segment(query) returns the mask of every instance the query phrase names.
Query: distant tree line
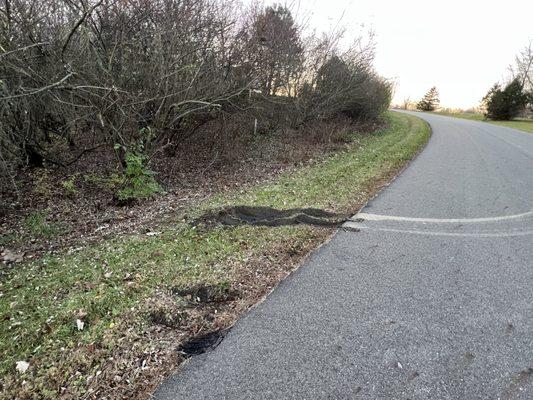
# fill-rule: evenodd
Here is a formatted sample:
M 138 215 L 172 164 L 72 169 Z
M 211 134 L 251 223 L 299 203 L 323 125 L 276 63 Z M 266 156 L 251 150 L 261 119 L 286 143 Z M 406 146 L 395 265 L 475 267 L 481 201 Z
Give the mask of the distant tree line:
M 494 120 L 509 120 L 519 116 L 533 117 L 533 44 L 531 43 L 526 47 L 515 57 L 515 63 L 509 67 L 509 80 L 504 84 L 497 83 L 492 86 L 481 101 L 481 110 L 483 110 L 485 117 Z M 432 87 L 424 96 L 424 97 L 414 105 L 409 98 L 405 99 L 400 108 L 407 109 L 415 108 L 421 111 L 435 111 L 439 106 L 439 94 L 436 87 Z
M 129 159 L 144 164 L 150 158 L 162 152 L 169 154 L 198 135 L 209 135 L 221 145 L 226 145 L 237 135 L 250 134 L 252 125 L 259 130 L 300 129 L 318 120 L 327 120 L 341 117 L 353 120 L 375 120 L 389 107 L 392 85 L 374 71 L 374 41 L 358 38 L 348 50 L 339 50 L 340 35 L 306 35 L 287 7 L 278 5 L 266 7 L 256 5 L 246 10 L 236 1 L 210 0 L 5 0 L 0 7 L 0 168 L 58 166 L 66 166 L 76 162 L 95 149 L 105 147 L 116 154 L 118 164 L 126 169 Z

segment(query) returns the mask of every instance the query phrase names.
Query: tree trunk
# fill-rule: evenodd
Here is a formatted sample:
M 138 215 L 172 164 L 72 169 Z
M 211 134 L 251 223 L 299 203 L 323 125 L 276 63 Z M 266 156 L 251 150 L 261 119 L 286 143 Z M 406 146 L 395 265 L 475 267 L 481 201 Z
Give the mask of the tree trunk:
M 38 152 L 35 149 L 32 145 L 26 145 L 24 148 L 24 153 L 25 151 L 27 165 L 31 168 L 43 168 L 44 166 L 44 159 L 42 155 Z

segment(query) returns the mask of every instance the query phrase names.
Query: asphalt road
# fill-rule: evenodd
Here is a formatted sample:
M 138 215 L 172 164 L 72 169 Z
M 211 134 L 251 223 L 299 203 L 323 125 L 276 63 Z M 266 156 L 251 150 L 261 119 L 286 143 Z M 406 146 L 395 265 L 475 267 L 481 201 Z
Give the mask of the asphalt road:
M 509 399 L 533 399 L 533 134 L 478 122 L 433 115 L 421 114 L 431 125 L 433 134 L 427 147 L 395 181 L 366 206 L 357 217 L 365 220 L 348 224 L 360 228 L 360 232 L 340 230 L 331 241 L 315 252 L 299 270 L 283 282 L 266 300 L 243 317 L 214 351 L 191 359 L 181 370 L 165 382 L 155 394 L 156 399 Z

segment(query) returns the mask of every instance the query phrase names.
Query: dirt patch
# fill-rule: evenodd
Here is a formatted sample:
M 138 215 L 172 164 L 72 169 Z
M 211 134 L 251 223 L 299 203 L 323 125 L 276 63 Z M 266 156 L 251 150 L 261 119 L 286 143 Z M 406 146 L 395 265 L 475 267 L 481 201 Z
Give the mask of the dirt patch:
M 236 226 L 246 224 L 260 226 L 281 226 L 303 224 L 318 226 L 337 226 L 345 222 L 351 216 L 329 212 L 321 209 L 311 208 L 297 208 L 281 210 L 270 207 L 250 206 L 234 206 L 213 212 L 209 212 L 191 223 L 196 226 L 202 224 L 209 226 L 220 224 L 230 226 Z
M 235 300 L 238 296 L 238 294 L 225 285 L 197 285 L 190 288 L 182 288 L 176 287 L 172 289 L 172 293 L 184 299 L 190 304 L 203 303 L 221 303 Z
M 152 324 L 165 326 L 169 328 L 179 328 L 186 319 L 187 321 L 188 315 L 186 312 L 182 311 L 183 312 L 170 313 L 166 310 L 161 308 L 162 309 L 155 309 L 149 313 L 149 319 Z
M 229 329 L 225 329 L 207 333 L 191 339 L 179 346 L 178 351 L 186 357 L 197 355 L 214 350 L 222 341 L 226 335 L 229 331 Z

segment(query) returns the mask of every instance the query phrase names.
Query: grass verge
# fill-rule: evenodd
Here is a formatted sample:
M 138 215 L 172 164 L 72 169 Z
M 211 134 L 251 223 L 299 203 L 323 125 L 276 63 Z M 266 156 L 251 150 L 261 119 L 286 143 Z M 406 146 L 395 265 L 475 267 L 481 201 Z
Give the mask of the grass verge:
M 143 398 L 183 358 L 175 351 L 178 344 L 196 335 L 229 326 L 240 314 L 257 301 L 300 263 L 305 255 L 331 234 L 333 230 L 299 225 L 275 228 L 246 226 L 200 229 L 192 227 L 184 221 L 159 232 L 117 238 L 59 254 L 50 254 L 37 261 L 14 266 L 0 275 L 0 397 L 7 399 L 24 398 Z M 425 143 L 429 136 L 429 126 L 419 119 L 405 114 L 388 113 L 388 128 L 366 135 L 354 135 L 354 142 L 349 150 L 326 157 L 296 171 L 282 175 L 273 182 L 215 197 L 189 211 L 189 220 L 213 208 L 236 204 L 265 205 L 281 208 L 316 207 L 338 212 L 354 212 L 361 206 L 401 169 Z
M 495 121 L 487 120 L 482 114 L 468 113 L 461 113 L 439 112 L 435 112 L 435 114 L 443 115 L 448 116 L 465 119 L 487 122 L 496 125 L 503 126 L 520 130 L 527 132 L 533 133 L 533 120 L 525 120 L 523 119 L 507 121 Z

